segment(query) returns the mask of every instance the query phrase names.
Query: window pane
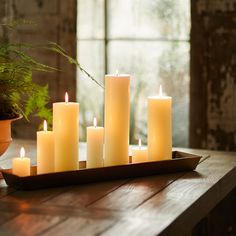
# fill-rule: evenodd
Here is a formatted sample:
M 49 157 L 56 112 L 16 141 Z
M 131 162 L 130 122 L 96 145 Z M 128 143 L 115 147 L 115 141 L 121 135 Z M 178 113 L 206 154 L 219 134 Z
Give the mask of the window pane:
M 134 76 L 132 83 L 131 93 L 132 97 L 131 106 L 131 142 L 134 144 L 140 135 L 145 142 L 147 134 L 147 96 L 157 93 L 160 82 L 168 95 L 173 97 L 173 142 L 175 146 L 187 146 L 188 142 L 189 78 L 189 41 L 188 43 L 190 28 L 190 0 L 151 0 L 147 1 L 139 0 L 107 0 L 108 8 L 107 16 L 108 34 L 108 55 L 107 60 L 109 73 L 114 73 L 118 68 L 121 73 L 128 73 Z M 103 39 L 105 34 L 104 26 L 105 6 L 105 0 L 87 0 L 89 1 L 78 0 L 78 57 L 82 65 L 97 78 L 102 81 L 105 73 L 104 59 L 105 57 L 104 40 L 96 41 L 92 40 L 95 38 Z M 97 86 L 82 75 L 83 79 L 78 80 L 78 95 L 81 105 L 81 116 L 82 132 L 81 136 L 84 141 L 86 126 L 92 123 L 94 113 L 101 121 L 103 109 L 103 94 Z
M 96 116 L 98 121 L 98 125 L 102 125 L 103 109 L 103 90 L 83 73 L 79 71 L 78 72 L 77 80 L 78 78 L 77 87 L 77 97 L 80 103 L 80 139 L 85 142 L 86 138 L 86 127 L 92 124 L 94 115 Z M 104 51 L 104 45 L 102 41 L 78 41 L 78 59 L 83 68 L 87 70 L 96 79 L 103 84 L 103 78 L 105 73 L 104 70 L 104 57 L 103 53 Z
M 146 1 L 142 0 L 108 0 L 108 14 L 109 38 L 125 38 L 129 37 L 136 38 L 166 38 L 187 39 L 189 38 L 190 20 L 190 0 L 150 0 Z
M 109 44 L 109 72 L 114 73 L 118 68 L 121 73 L 129 73 L 133 75 L 131 93 L 131 142 L 135 142 L 140 136 L 144 141 L 147 136 L 147 97 L 158 93 L 159 84 L 162 84 L 164 89 L 167 94 L 173 97 L 173 142 L 175 146 L 187 146 L 188 142 L 188 120 L 189 88 L 189 44 L 181 42 L 149 42 L 111 41 Z
M 93 38 L 104 38 L 104 0 L 78 0 L 78 4 L 77 25 L 77 34 L 80 39 Z

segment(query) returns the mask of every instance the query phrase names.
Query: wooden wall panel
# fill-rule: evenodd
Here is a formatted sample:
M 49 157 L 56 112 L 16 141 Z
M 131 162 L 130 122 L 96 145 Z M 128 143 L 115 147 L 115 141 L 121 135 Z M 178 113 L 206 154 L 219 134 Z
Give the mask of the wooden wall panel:
M 5 18 L 0 20 L 6 22 L 15 19 L 22 19 L 31 20 L 37 24 L 21 26 L 7 36 L 11 42 L 29 42 L 33 44 L 45 43 L 51 41 L 58 43 L 72 56 L 76 58 L 76 0 L 49 0 L 8 0 L 1 4 L 0 11 L 6 11 Z M 61 72 L 49 73 L 35 73 L 33 76 L 33 80 L 43 85 L 48 84 L 51 98 L 51 102 L 59 101 L 63 101 L 65 91 L 69 92 L 71 100 L 75 100 L 76 94 L 76 68 L 68 63 L 65 59 L 58 55 L 44 51 L 31 54 L 41 62 L 61 69 Z M 24 120 L 15 122 L 13 126 L 13 136 L 19 138 L 34 138 L 39 125 L 39 119 L 31 116 L 31 122 L 29 123 Z
M 235 19 L 236 13 L 236 0 L 192 0 L 191 12 L 192 16 L 191 45 L 191 62 L 190 109 L 190 146 L 197 148 L 217 149 L 222 150 L 236 150 L 236 23 Z

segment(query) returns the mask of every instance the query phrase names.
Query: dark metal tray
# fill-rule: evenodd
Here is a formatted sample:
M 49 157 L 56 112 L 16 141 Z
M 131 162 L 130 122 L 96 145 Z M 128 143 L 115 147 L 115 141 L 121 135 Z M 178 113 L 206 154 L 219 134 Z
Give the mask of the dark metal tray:
M 92 183 L 95 182 L 108 181 L 118 179 L 130 178 L 148 176 L 153 175 L 162 174 L 185 171 L 190 171 L 195 169 L 199 162 L 201 156 L 193 154 L 176 151 L 173 151 L 172 154 L 173 159 L 171 160 L 156 161 L 123 165 L 106 167 L 94 168 L 88 169 L 84 168 L 87 164 L 84 162 L 80 162 L 80 167 L 85 169 L 81 169 L 74 171 L 58 172 L 45 174 L 41 174 L 37 175 L 37 167 L 33 166 L 31 169 L 31 176 L 21 177 L 17 176 L 11 173 L 11 169 L 9 170 L 1 170 L 4 178 L 8 186 L 24 190 L 32 190 L 36 189 L 71 185 Z

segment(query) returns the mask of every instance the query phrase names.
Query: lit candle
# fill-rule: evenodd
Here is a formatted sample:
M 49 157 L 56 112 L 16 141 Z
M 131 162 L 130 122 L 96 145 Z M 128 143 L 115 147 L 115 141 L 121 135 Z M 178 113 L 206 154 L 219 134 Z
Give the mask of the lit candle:
M 104 134 L 104 128 L 102 127 L 98 127 L 96 118 L 94 118 L 93 125 L 95 126 L 87 127 L 87 165 L 86 163 L 87 168 L 91 168 L 102 167 L 103 165 L 103 154 Z
M 130 111 L 130 75 L 121 75 L 117 73 L 114 75 L 106 75 L 105 78 L 105 153 L 104 162 L 105 166 L 120 165 L 129 163 L 129 133 Z
M 68 93 L 65 93 L 65 102 L 61 102 L 53 103 L 53 127 L 55 147 L 54 151 L 55 157 L 55 171 L 58 172 L 63 171 L 78 170 L 78 159 L 79 131 L 79 103 L 73 102 L 69 102 Z
M 142 139 L 139 139 L 138 146 L 138 147 L 132 149 L 132 163 L 137 163 L 146 162 L 148 157 L 148 152 L 146 147 L 142 147 L 141 140 Z
M 152 161 L 157 160 L 172 159 L 172 120 L 171 122 L 172 117 L 171 112 L 172 114 L 172 98 L 168 96 L 163 95 L 162 86 L 160 86 L 159 92 L 159 96 L 152 96 L 148 97 L 148 158 Z
M 22 147 L 21 146 L 20 153 L 20 157 L 13 158 L 12 163 L 12 173 L 15 175 L 23 177 L 24 176 L 29 176 L 30 174 L 30 158 L 25 157 L 25 149 Z
M 45 119 L 44 122 L 44 130 L 42 131 L 38 131 L 37 134 L 37 174 L 40 174 L 54 172 L 54 133 L 51 131 L 47 131 L 47 123 Z

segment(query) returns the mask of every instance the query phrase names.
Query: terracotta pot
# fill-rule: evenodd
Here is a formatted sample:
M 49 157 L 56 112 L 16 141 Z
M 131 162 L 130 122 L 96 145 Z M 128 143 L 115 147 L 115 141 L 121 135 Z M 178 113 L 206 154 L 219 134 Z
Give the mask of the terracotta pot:
M 4 120 L 0 120 L 0 157 L 5 152 L 12 141 L 11 132 L 11 123 L 14 121 L 22 118 L 22 116 L 19 116 L 19 117 L 12 119 Z

